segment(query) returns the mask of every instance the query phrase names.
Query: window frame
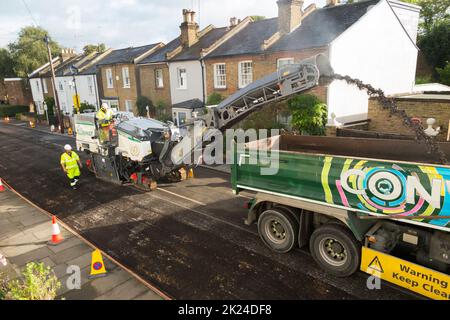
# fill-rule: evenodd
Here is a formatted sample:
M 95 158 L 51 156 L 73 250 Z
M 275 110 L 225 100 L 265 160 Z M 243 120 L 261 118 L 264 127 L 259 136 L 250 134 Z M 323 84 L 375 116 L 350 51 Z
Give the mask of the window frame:
M 183 67 L 178 67 L 177 70 L 177 89 L 182 90 L 187 90 L 187 68 Z M 181 70 L 184 70 L 184 78 L 181 75 Z M 182 86 L 181 81 L 183 78 L 184 80 L 184 84 Z
M 133 102 L 132 100 L 125 100 L 125 111 L 128 112 L 134 113 Z M 128 102 L 131 108 L 131 110 L 128 110 Z
M 213 65 L 214 73 L 214 77 L 213 75 L 214 81 L 214 88 L 217 89 L 225 89 L 227 88 L 227 84 L 226 82 L 227 78 L 226 69 L 226 63 L 220 62 L 222 63 L 216 63 Z M 219 68 L 219 67 L 223 66 L 223 74 L 218 74 Z M 223 79 L 219 79 L 219 77 L 223 77 Z M 223 80 L 223 84 L 222 84 L 218 82 L 222 82 Z
M 158 89 L 160 89 L 164 88 L 164 83 L 163 70 L 162 68 L 158 68 L 154 70 L 155 76 L 155 87 Z M 160 73 L 160 77 L 158 77 L 158 73 Z M 160 86 L 159 79 L 161 83 L 161 85 Z
M 285 61 L 290 61 L 292 62 L 282 65 L 287 65 L 295 63 L 295 59 L 292 57 L 288 57 L 284 58 L 281 58 L 277 59 L 277 70 L 280 69 L 280 62 Z
M 131 80 L 130 75 L 129 68 L 127 65 L 126 67 L 122 67 L 122 78 L 123 88 L 127 89 L 130 88 L 131 88 Z
M 48 91 L 46 79 L 42 79 L 43 84 L 42 85 L 43 89 L 43 93 L 48 94 Z
M 111 68 L 107 68 L 105 71 L 106 74 L 107 86 L 108 89 L 113 89 L 114 87 L 114 81 L 113 77 L 112 70 Z
M 240 61 L 238 65 L 238 88 L 241 89 L 253 82 L 253 61 L 251 60 L 243 60 L 245 61 Z M 244 77 L 243 70 L 243 65 L 246 64 L 250 64 L 251 68 L 251 71 L 250 76 L 249 78 L 247 73 L 246 76 L 248 79 L 245 80 L 249 83 L 244 84 L 243 81 L 243 75 Z

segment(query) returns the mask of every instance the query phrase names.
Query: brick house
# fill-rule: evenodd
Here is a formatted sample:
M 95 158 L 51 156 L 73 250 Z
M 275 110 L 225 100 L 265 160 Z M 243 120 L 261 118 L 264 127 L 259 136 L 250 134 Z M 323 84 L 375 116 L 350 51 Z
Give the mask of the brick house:
M 21 105 L 28 106 L 32 103 L 33 99 L 32 98 L 32 94 L 29 83 L 27 79 L 21 78 L 4 78 L 4 84 L 7 97 L 6 102 L 11 105 Z
M 6 104 L 7 100 L 7 93 L 5 85 L 3 79 L 0 79 L 0 104 Z
M 101 101 L 108 104 L 112 107 L 122 111 L 127 111 L 136 113 L 136 102 L 138 95 L 138 88 L 140 87 L 138 83 L 139 79 L 136 74 L 136 64 L 145 58 L 164 46 L 161 42 L 150 45 L 113 50 L 111 53 L 97 63 L 98 71 L 101 81 L 101 90 L 102 94 Z
M 210 52 L 204 58 L 206 73 L 206 95 L 217 92 L 226 97 L 255 80 L 276 71 L 283 64 L 296 62 L 319 53 L 327 55 L 336 73 L 349 75 L 381 88 L 388 93 L 411 92 L 414 84 L 417 53 L 415 39 L 419 14 L 417 6 L 405 4 L 394 8 L 388 0 L 371 0 L 361 1 L 351 4 L 339 4 L 339 0 L 327 0 L 327 6 L 317 9 L 314 4 L 303 9 L 303 0 L 278 0 L 278 17 L 251 22 L 238 33 Z M 331 123 L 331 113 L 336 114 L 338 120 L 343 123 L 367 119 L 368 107 L 368 96 L 355 88 L 339 81 L 334 81 L 330 86 L 313 88 L 312 93 L 328 104 L 328 118 Z M 279 122 L 290 122 L 284 116 Z M 400 15 L 404 10 L 408 10 L 407 14 Z
M 139 96 L 144 96 L 150 99 L 154 105 L 162 105 L 167 108 L 166 112 L 171 113 L 170 107 L 172 103 L 170 87 L 168 62 L 167 55 L 181 45 L 180 38 L 176 38 L 163 47 L 153 53 L 140 61 L 136 66 L 137 66 L 136 70 L 139 81 Z
M 173 50 L 166 53 L 169 71 L 170 91 L 171 103 L 178 106 L 189 105 L 193 102 L 195 103 L 199 100 L 204 103 L 206 99 L 204 88 L 205 79 L 203 57 L 220 45 L 242 30 L 252 19 L 248 18 L 238 22 L 237 19 L 232 20 L 233 24 L 227 27 L 216 28 L 212 24 L 201 30 L 195 20 L 195 12 L 193 11 L 184 9 L 182 12 L 183 16 L 183 21 L 180 26 L 180 30 L 179 45 Z M 175 111 L 172 115 L 175 122 L 180 123 L 191 117 L 192 108 L 188 107 L 184 111 L 182 107 L 177 107 Z

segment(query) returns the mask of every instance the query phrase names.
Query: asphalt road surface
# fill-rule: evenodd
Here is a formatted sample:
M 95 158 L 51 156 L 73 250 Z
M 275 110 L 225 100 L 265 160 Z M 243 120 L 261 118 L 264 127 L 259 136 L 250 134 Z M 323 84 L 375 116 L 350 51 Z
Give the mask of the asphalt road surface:
M 327 274 L 318 267 L 306 250 L 297 250 L 285 255 L 273 253 L 263 245 L 258 236 L 256 226 L 244 226 L 246 195 L 236 196 L 232 194 L 229 179 L 229 175 L 205 168 L 197 168 L 193 179 L 174 184 L 159 185 L 159 190 L 145 193 L 130 187 L 118 186 L 97 180 L 84 169 L 79 190 L 72 191 L 58 164 L 63 145 L 67 143 L 75 144 L 71 138 L 41 132 L 16 125 L 0 122 L 0 176 L 21 194 L 42 208 L 55 214 L 84 237 L 174 299 L 410 299 L 414 297 L 405 291 L 383 282 L 381 290 L 368 290 L 366 286 L 367 276 L 360 272 L 349 278 L 337 278 Z

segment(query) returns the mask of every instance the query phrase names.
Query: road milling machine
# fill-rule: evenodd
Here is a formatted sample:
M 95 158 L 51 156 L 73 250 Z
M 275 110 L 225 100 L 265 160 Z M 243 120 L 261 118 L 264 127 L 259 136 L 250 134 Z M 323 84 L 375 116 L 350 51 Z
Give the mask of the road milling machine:
M 146 189 L 154 189 L 158 180 L 165 178 L 171 181 L 178 181 L 184 179 L 191 168 L 197 164 L 199 159 L 192 160 L 195 151 L 204 148 L 208 143 L 211 133 L 218 130 L 224 131 L 242 120 L 265 105 L 283 100 L 317 86 L 322 79 L 328 79 L 334 74 L 328 59 L 325 55 L 320 54 L 295 64 L 285 65 L 275 72 L 250 84 L 227 98 L 216 106 L 204 108 L 203 112 L 197 115 L 192 123 L 186 124 L 186 135 L 179 139 L 173 134 L 173 126 L 153 119 L 133 116 L 131 113 L 119 112 L 115 115 L 110 131 L 110 141 L 106 144 L 100 142 L 100 129 L 95 113 L 75 114 L 76 150 L 84 151 L 91 156 L 86 165 L 98 178 L 119 184 L 130 183 Z M 202 130 L 193 130 L 201 125 Z

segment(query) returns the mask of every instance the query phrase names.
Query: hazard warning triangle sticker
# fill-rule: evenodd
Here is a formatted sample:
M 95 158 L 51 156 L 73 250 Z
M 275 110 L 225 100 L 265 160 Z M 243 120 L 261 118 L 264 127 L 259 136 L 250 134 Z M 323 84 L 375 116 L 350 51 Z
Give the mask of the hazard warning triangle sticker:
M 372 269 L 380 273 L 384 273 L 384 271 L 380 261 L 378 257 L 379 256 L 375 256 L 375 258 L 369 263 L 368 268 Z

